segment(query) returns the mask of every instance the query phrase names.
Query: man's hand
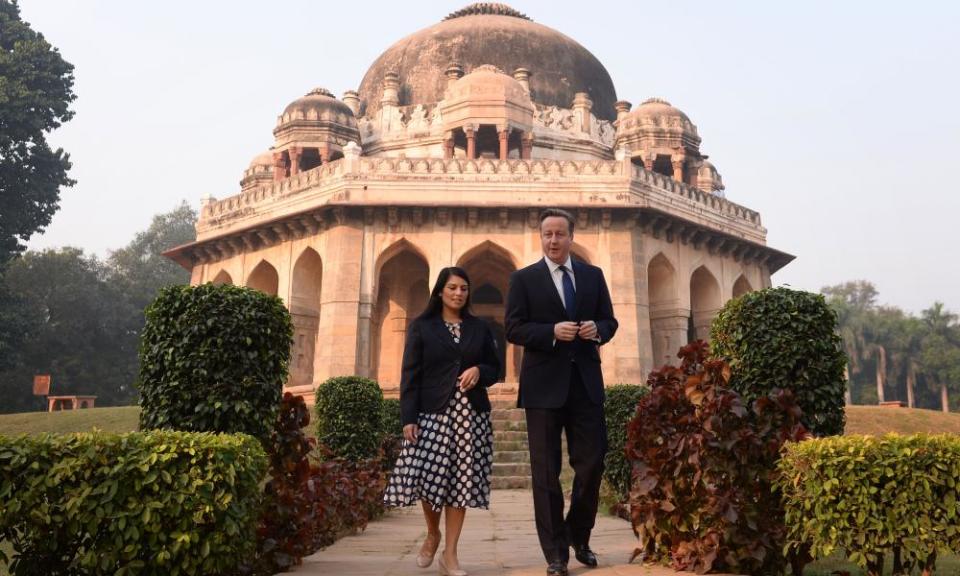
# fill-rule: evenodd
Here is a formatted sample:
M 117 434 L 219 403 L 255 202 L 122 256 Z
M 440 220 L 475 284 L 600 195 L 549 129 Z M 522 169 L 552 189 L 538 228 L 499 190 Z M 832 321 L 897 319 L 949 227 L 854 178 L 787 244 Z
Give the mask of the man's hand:
M 588 340 L 598 340 L 598 330 L 595 321 L 582 321 L 579 326 L 578 335 L 581 339 Z
M 568 321 L 560 322 L 554 325 L 554 336 L 556 340 L 569 342 L 574 340 L 576 338 L 578 331 L 578 325 L 576 322 Z
M 457 381 L 461 392 L 466 392 L 476 386 L 479 381 L 480 374 L 479 369 L 476 365 L 467 369 L 459 376 Z
M 417 440 L 419 433 L 419 428 L 417 424 L 408 424 L 403 427 L 403 435 L 405 440 L 411 444 L 415 444 Z

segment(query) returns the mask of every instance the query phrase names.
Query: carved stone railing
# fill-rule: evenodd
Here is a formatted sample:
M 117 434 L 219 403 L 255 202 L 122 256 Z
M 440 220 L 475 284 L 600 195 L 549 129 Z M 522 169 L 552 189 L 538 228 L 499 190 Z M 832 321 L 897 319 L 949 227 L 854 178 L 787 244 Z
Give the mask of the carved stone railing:
M 759 213 L 720 197 L 624 161 L 588 160 L 575 161 L 534 159 L 526 160 L 411 158 L 367 157 L 348 156 L 267 185 L 261 186 L 221 200 L 210 200 L 202 206 L 200 218 L 202 222 L 212 222 L 253 214 L 258 206 L 289 198 L 311 188 L 341 180 L 379 179 L 421 175 L 427 177 L 477 175 L 502 176 L 539 176 L 551 178 L 576 178 L 586 183 L 592 180 L 629 179 L 670 195 L 680 196 L 713 212 L 755 227 L 761 226 Z

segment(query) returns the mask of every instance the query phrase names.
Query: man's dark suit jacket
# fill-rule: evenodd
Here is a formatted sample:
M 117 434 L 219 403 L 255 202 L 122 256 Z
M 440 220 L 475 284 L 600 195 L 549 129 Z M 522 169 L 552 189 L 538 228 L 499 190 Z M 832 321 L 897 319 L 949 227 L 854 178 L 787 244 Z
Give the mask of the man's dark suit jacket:
M 480 374 L 478 384 L 466 393 L 468 400 L 478 412 L 488 411 L 492 408 L 485 389 L 498 381 L 500 365 L 495 342 L 492 332 L 485 322 L 469 315 L 462 320 L 460 344 L 455 343 L 441 316 L 437 316 L 415 319 L 408 330 L 403 354 L 400 397 L 402 425 L 415 424 L 419 413 L 436 413 L 444 410 L 455 390 L 458 376 L 469 367 L 478 366 Z
M 505 324 L 506 339 L 510 342 L 524 347 L 519 385 L 518 406 L 525 408 L 552 409 L 563 407 L 568 394 L 572 362 L 579 372 L 589 397 L 595 404 L 602 404 L 605 399 L 598 346 L 611 340 L 619 325 L 614 317 L 611 298 L 601 269 L 572 259 L 576 290 L 574 318 L 569 318 L 545 260 L 541 260 L 513 273 L 510 278 Z M 571 342 L 554 341 L 554 324 L 567 320 L 593 320 L 597 324 L 599 343 L 578 338 Z

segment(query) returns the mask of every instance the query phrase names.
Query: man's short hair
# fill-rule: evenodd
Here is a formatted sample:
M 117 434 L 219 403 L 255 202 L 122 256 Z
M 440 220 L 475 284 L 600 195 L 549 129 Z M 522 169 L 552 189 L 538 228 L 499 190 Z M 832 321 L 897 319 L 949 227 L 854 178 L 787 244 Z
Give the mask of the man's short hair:
M 574 233 L 575 221 L 573 215 L 568 211 L 558 208 L 546 208 L 540 214 L 540 223 L 541 227 L 544 220 L 550 217 L 561 217 L 567 220 L 568 224 L 568 230 L 571 235 Z

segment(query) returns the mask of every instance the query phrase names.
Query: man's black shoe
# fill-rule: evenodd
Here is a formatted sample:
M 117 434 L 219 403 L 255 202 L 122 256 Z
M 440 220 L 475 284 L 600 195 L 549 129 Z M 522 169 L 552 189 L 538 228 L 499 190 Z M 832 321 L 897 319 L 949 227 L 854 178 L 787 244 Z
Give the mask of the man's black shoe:
M 576 544 L 572 545 L 575 554 L 575 558 L 582 564 L 591 568 L 598 567 L 598 562 L 597 557 L 587 544 L 580 545 Z
M 547 576 L 568 576 L 568 570 L 566 562 L 559 561 L 549 562 L 546 572 Z

